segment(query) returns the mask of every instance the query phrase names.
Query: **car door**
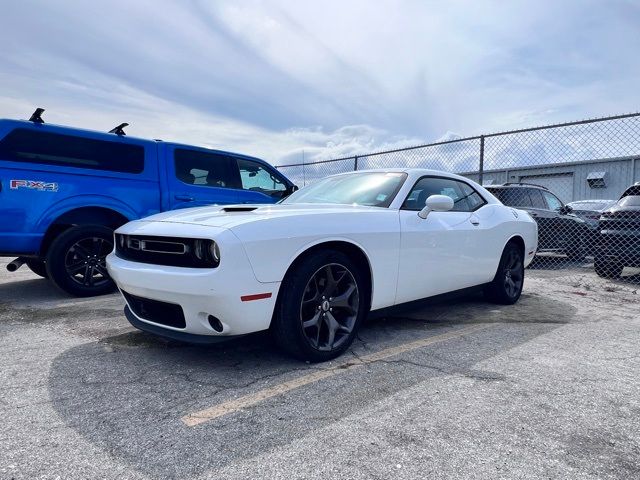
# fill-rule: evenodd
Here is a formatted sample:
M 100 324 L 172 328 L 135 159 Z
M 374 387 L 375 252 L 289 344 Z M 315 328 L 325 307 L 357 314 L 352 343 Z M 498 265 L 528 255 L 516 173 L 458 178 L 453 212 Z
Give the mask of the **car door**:
M 543 190 L 536 188 L 526 188 L 533 206 L 530 212 L 531 216 L 535 219 L 538 224 L 538 249 L 543 250 L 556 249 L 560 248 L 561 244 L 558 233 L 560 228 L 559 215 L 557 211 L 550 209 L 542 194 Z
M 554 230 L 551 234 L 555 236 L 556 248 L 563 250 L 565 253 L 569 251 L 580 250 L 583 243 L 586 243 L 587 229 L 585 222 L 565 209 L 560 199 L 552 193 L 548 191 L 540 191 L 550 211 L 554 212 L 555 216 L 552 226 Z
M 486 204 L 485 200 L 466 183 L 445 177 L 425 176 L 416 182 L 399 212 L 400 220 L 401 238 L 398 285 L 396 295 L 396 303 L 402 303 L 475 285 L 485 282 L 495 267 L 493 260 L 488 254 L 487 237 L 483 234 L 481 209 Z M 435 194 L 449 195 L 454 201 L 454 209 L 446 212 L 430 212 L 425 220 L 417 215 L 427 198 Z
M 169 191 L 169 205 L 171 209 L 183 208 L 208 205 L 222 205 L 238 203 L 238 189 L 242 188 L 237 163 L 235 157 L 221 153 L 200 149 L 176 146 L 178 147 L 167 149 L 167 171 Z

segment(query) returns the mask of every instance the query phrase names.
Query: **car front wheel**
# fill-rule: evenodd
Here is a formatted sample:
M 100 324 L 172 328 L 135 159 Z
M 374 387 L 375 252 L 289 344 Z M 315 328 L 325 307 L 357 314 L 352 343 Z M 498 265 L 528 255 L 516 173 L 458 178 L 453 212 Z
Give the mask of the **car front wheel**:
M 281 287 L 282 291 L 272 326 L 272 331 L 279 346 L 296 357 L 307 361 L 318 362 L 330 360 L 342 354 L 351 344 L 356 335 L 359 326 L 369 311 L 369 293 L 363 272 L 348 256 L 338 251 L 328 250 L 314 252 L 297 265 L 287 276 Z
M 594 262 L 594 268 L 598 276 L 609 279 L 618 278 L 621 276 L 624 266 L 620 262 L 613 260 L 607 260 L 601 257 L 596 256 Z

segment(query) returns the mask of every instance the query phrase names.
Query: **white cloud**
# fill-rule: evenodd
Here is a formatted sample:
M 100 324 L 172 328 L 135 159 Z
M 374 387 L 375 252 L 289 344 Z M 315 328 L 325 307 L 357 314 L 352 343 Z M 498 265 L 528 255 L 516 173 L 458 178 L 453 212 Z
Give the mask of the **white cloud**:
M 50 121 L 103 130 L 123 121 L 131 123 L 131 134 L 198 144 L 256 155 L 280 163 L 305 161 L 363 153 L 441 139 L 638 109 L 640 91 L 637 87 L 640 65 L 633 61 L 640 34 L 640 12 L 633 3 L 621 1 L 513 2 L 452 0 L 446 3 L 427 1 L 285 1 L 187 2 L 169 1 L 52 2 L 25 0 L 4 5 L 0 27 L 0 117 L 26 117 L 35 106 L 44 106 Z

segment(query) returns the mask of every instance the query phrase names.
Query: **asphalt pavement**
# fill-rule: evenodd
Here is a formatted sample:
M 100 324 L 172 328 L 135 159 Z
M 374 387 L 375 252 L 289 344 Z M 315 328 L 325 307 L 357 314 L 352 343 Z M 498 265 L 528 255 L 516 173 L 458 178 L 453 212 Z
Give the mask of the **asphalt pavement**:
M 564 271 L 529 270 L 521 302 L 509 307 L 488 304 L 478 295 L 464 296 L 369 320 L 349 353 L 327 364 L 306 364 L 282 354 L 263 333 L 212 346 L 192 346 L 154 337 L 131 328 L 122 314 L 123 302 L 117 294 L 88 300 L 70 298 L 24 268 L 11 275 L 0 262 L 0 418 L 0 479 L 64 478 L 216 478 L 348 479 L 396 478 L 640 478 L 640 296 L 632 286 L 604 282 L 589 273 L 578 283 Z

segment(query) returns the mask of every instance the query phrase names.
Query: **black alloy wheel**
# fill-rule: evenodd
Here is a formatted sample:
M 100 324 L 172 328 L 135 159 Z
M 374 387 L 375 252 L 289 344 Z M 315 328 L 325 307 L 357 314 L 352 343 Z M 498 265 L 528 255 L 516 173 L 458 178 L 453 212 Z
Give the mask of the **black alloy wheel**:
M 343 265 L 333 263 L 322 267 L 314 273 L 307 283 L 300 305 L 300 319 L 305 337 L 312 347 L 321 351 L 330 351 L 340 347 L 349 337 L 355 325 L 359 308 L 360 298 L 358 287 L 353 274 Z
M 291 354 L 303 360 L 315 362 L 327 361 L 340 355 L 351 345 L 357 333 L 357 329 L 368 313 L 370 306 L 370 292 L 368 278 L 361 267 L 343 252 L 332 250 L 319 250 L 312 252 L 292 266 L 281 286 L 271 330 L 278 345 Z
M 511 304 L 516 303 L 521 294 L 524 282 L 524 264 L 523 253 L 520 247 L 515 243 L 508 243 L 503 252 L 494 280 L 484 288 L 485 296 L 492 302 L 504 304 Z
M 106 257 L 113 249 L 113 230 L 107 227 L 99 225 L 75 226 L 63 232 L 51 245 L 47 254 L 46 266 L 50 278 L 57 287 L 75 296 L 83 297 L 99 295 L 111 292 L 115 289 L 115 285 L 108 273 L 106 266 Z
M 84 287 L 99 287 L 110 281 L 106 266 L 106 256 L 110 253 L 113 248 L 113 244 L 103 238 L 94 236 L 81 239 L 70 247 L 65 257 L 65 267 L 67 275 L 75 282 Z
M 503 270 L 504 284 L 505 291 L 510 298 L 518 297 L 523 287 L 524 275 L 524 271 L 523 262 L 520 255 L 516 249 L 510 249 L 506 263 Z

